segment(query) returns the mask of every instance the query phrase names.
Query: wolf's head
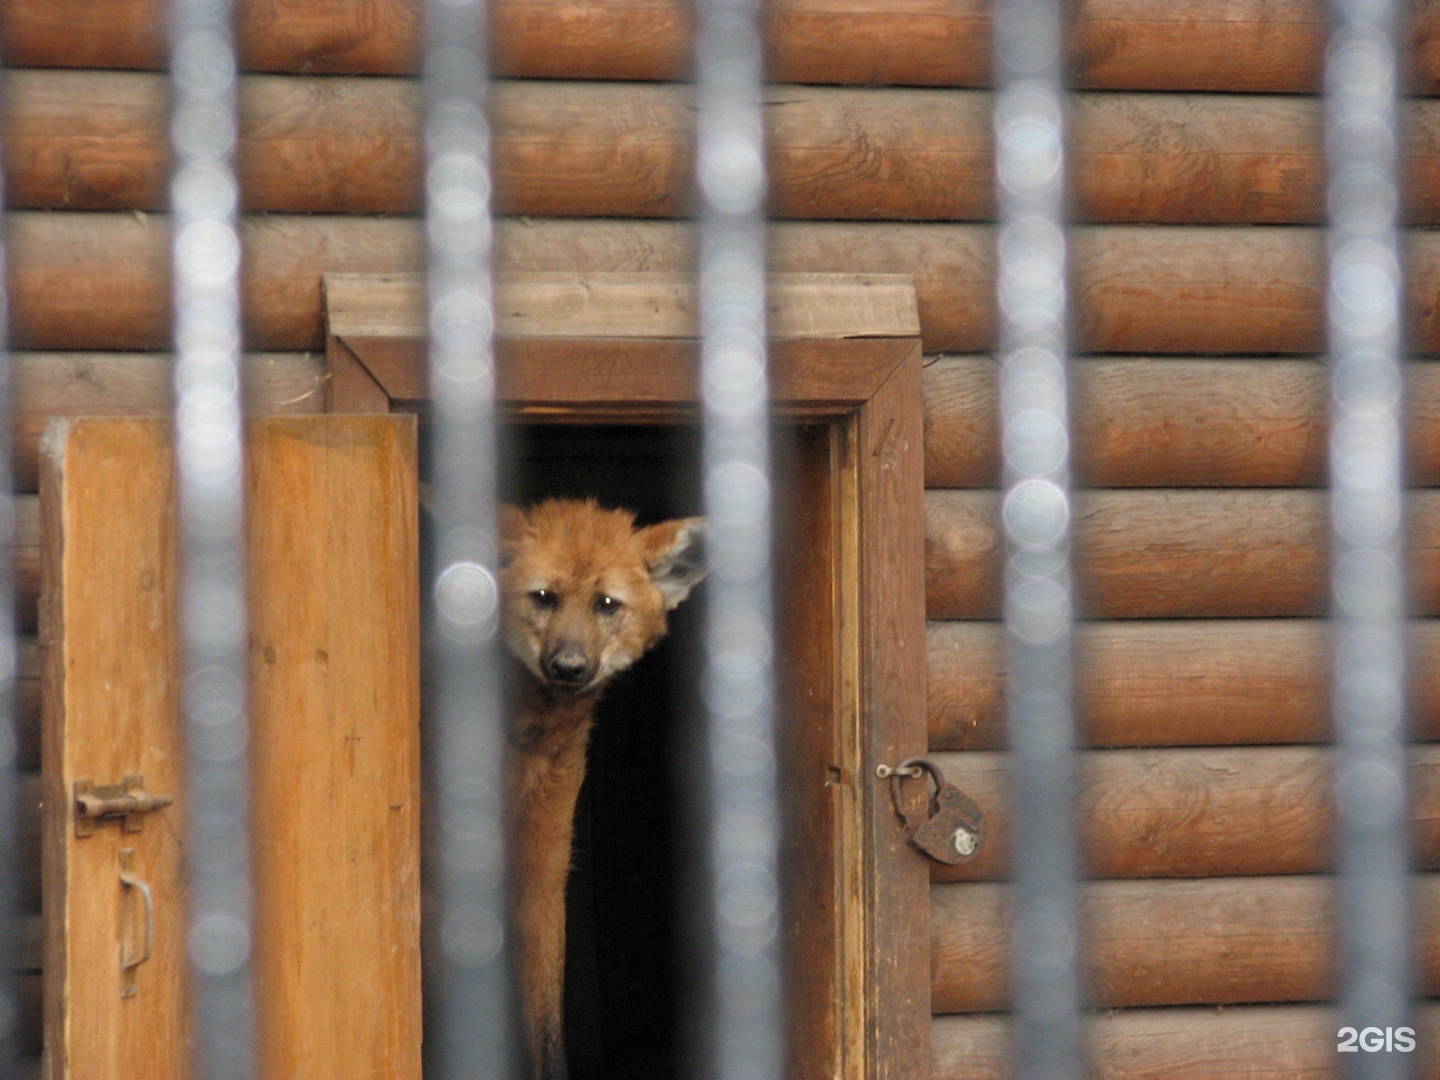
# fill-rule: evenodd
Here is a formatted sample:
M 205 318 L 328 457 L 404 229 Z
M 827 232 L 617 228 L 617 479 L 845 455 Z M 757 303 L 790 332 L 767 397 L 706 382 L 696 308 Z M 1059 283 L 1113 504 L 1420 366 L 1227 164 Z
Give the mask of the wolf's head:
M 551 689 L 578 695 L 594 692 L 637 659 L 666 633 L 667 616 L 705 575 L 703 555 L 704 523 L 702 518 L 676 519 L 637 529 L 630 511 L 604 509 L 592 500 L 551 499 L 524 510 L 502 507 L 502 569 L 500 577 L 505 604 L 504 634 L 508 647 L 534 676 Z

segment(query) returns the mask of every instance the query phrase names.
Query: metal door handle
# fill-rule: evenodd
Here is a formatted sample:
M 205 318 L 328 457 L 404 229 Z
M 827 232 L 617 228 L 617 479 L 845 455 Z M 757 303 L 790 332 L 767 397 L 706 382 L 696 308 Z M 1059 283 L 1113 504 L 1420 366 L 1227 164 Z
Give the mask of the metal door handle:
M 150 959 L 153 952 L 155 932 L 153 898 L 152 891 L 148 883 L 138 876 L 135 866 L 136 849 L 132 848 L 121 848 L 119 854 L 121 884 L 139 891 L 144 907 L 145 932 L 143 953 L 137 958 L 127 960 L 125 945 L 126 936 L 122 930 L 121 947 L 121 997 L 132 997 L 138 993 L 138 967 Z

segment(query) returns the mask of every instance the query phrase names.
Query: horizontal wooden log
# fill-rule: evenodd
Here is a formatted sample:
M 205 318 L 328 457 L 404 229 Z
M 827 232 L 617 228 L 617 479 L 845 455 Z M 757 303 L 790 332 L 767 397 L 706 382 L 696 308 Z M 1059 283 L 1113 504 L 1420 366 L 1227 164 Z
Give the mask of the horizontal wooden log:
M 1090 1068 L 1086 1075 L 1098 1080 L 1329 1080 L 1338 1076 L 1336 1046 L 1341 1020 L 1333 1009 L 1315 1004 L 1224 1008 L 1162 1008 L 1091 1014 L 1085 1018 L 1085 1032 Z M 1008 1017 L 993 1015 L 935 1017 L 931 1031 L 934 1080 L 1006 1080 L 1013 1075 Z M 1419 1032 L 1413 1060 L 1417 1075 L 1433 1075 L 1440 1038 L 1440 1008 L 1422 1004 L 1414 1026 Z
M 1330 739 L 1326 627 L 1309 620 L 1209 620 L 1082 624 L 1078 633 L 1079 663 L 1078 720 L 1084 744 L 1095 747 L 1145 747 L 1316 744 Z M 927 635 L 929 746 L 933 751 L 1001 749 L 1004 745 L 1003 670 L 1000 631 L 995 623 L 930 623 Z M 1412 713 L 1415 739 L 1440 742 L 1440 624 L 1424 620 L 1412 627 Z M 33 636 L 21 635 L 17 707 L 21 768 L 39 770 L 39 647 Z
M 1196 878 L 1327 873 L 1332 869 L 1331 752 L 1319 747 L 1246 747 L 1242 748 L 1089 751 L 1080 757 L 1077 812 L 1086 876 L 1094 878 Z M 987 840 L 974 859 L 957 867 L 931 863 L 931 881 L 981 881 L 1005 879 L 1009 870 L 1007 755 L 998 753 L 932 754 L 947 779 L 973 798 L 986 818 Z M 1423 869 L 1440 869 L 1440 747 L 1422 746 L 1411 751 L 1409 775 L 1414 866 Z
M 1334 993 L 1335 943 L 1332 879 L 1325 877 L 1214 878 L 1200 881 L 1099 881 L 1083 886 L 1080 914 L 1081 947 L 1090 1001 L 1096 1007 L 1289 1003 L 1328 1000 Z M 932 998 L 935 1013 L 987 1012 L 1008 1008 L 1006 906 L 1007 886 L 989 883 L 934 885 L 931 890 Z M 1426 874 L 1416 878 L 1416 971 L 1421 993 L 1435 994 L 1440 982 L 1440 878 Z
M 1096 227 L 1077 228 L 1071 237 L 1076 271 L 1077 347 L 1083 351 L 1198 354 L 1315 353 L 1322 347 L 1322 236 L 1309 228 Z M 30 350 L 162 350 L 169 347 L 168 220 L 156 215 L 19 212 L 9 215 L 12 344 Z M 994 347 L 992 234 L 986 225 L 780 222 L 772 228 L 772 267 L 779 272 L 905 273 L 915 275 L 924 341 L 930 351 L 981 352 Z M 421 235 L 416 221 L 374 218 L 276 215 L 247 218 L 242 229 L 247 255 L 244 288 L 247 347 L 257 351 L 297 351 L 323 344 L 320 291 L 322 273 L 413 273 L 422 268 Z M 501 221 L 497 236 L 500 270 L 686 272 L 692 265 L 693 231 L 681 222 L 525 219 Z M 1415 352 L 1440 354 L 1440 233 L 1420 232 L 1409 236 L 1410 338 Z
M 1076 539 L 1082 610 L 1088 617 L 1120 619 L 1189 618 L 1285 618 L 1321 615 L 1327 609 L 1325 503 L 1321 492 L 1260 490 L 1152 491 L 1088 491 L 1077 496 Z M 931 619 L 992 619 L 998 614 L 1000 559 L 998 496 L 993 492 L 931 491 L 926 494 L 926 611 Z M 1413 603 L 1417 614 L 1440 614 L 1440 493 L 1431 490 L 1413 492 L 1409 500 Z M 34 627 L 38 580 L 38 515 L 34 497 L 19 498 L 19 536 L 15 562 L 18 621 L 24 628 Z
M 1096 487 L 1265 487 L 1324 486 L 1328 429 L 1326 372 L 1322 362 L 1272 359 L 1198 360 L 1106 357 L 1080 359 L 1071 365 L 1074 463 L 1078 484 Z M 926 484 L 931 487 L 997 487 L 999 479 L 999 444 L 996 363 L 991 357 L 930 357 L 924 372 Z M 1420 361 L 1409 366 L 1407 384 L 1409 482 L 1416 486 L 1440 486 L 1440 365 Z
M 1322 0 L 1228 0 L 1224 5 L 1197 0 L 1080 0 L 1073 17 L 1071 60 L 1078 84 L 1097 88 L 1305 93 L 1318 91 L 1327 22 Z M 990 80 L 990 5 L 980 0 L 777 0 L 767 5 L 766 35 L 772 77 L 782 81 L 871 85 L 980 86 Z M 500 0 L 492 6 L 492 35 L 497 71 L 517 76 L 576 79 L 667 80 L 683 78 L 690 63 L 691 7 L 681 0 Z M 235 6 L 240 57 L 245 70 L 369 75 L 412 74 L 418 70 L 419 12 L 410 0 L 244 0 Z M 0 11 L 4 61 L 11 66 L 158 69 L 164 66 L 164 15 L 161 0 L 113 0 L 98 8 L 87 0 L 8 0 Z M 1419 94 L 1440 90 L 1440 17 L 1428 0 L 1418 0 L 1411 26 L 1411 88 Z
M 1322 107 L 1314 98 L 1082 93 L 1071 100 L 1071 166 L 1078 219 L 1114 223 L 1302 223 L 1323 221 Z M 768 92 L 772 214 L 791 219 L 976 221 L 994 216 L 989 94 L 969 91 L 866 90 L 781 85 Z M 543 216 L 676 217 L 692 210 L 693 108 L 689 89 L 681 86 L 558 82 L 498 82 L 492 92 L 495 205 L 500 213 Z M 243 205 L 254 212 L 414 214 L 421 210 L 420 88 L 413 80 L 252 76 L 241 81 L 239 165 Z M 144 73 L 22 70 L 5 76 L 5 194 L 11 207 L 98 210 L 161 210 L 167 202 L 168 101 L 164 77 Z M 1410 219 L 1417 224 L 1440 223 L 1440 101 L 1408 104 Z
M 166 217 L 138 214 L 49 214 L 20 212 L 9 214 L 12 345 L 21 349 L 162 351 L 171 348 L 170 321 L 169 223 Z M 245 328 L 249 348 L 259 351 L 297 351 L 323 348 L 321 275 L 326 272 L 394 272 L 419 270 L 423 264 L 421 233 L 413 220 L 276 216 L 245 220 L 246 269 L 244 284 Z
M 1330 739 L 1327 626 L 1318 620 L 1243 620 L 1083 622 L 1077 632 L 1077 722 L 1082 743 L 1094 747 L 1208 746 L 1319 743 Z M 1004 747 L 1004 658 L 1000 627 L 995 623 L 930 622 L 927 633 L 929 746 L 934 750 L 990 750 Z M 1411 709 L 1415 739 L 1440 741 L 1440 624 L 1425 619 L 1411 625 Z
M 1074 524 L 1080 610 L 1086 618 L 1115 619 L 1196 618 L 1279 618 L 1323 615 L 1328 608 L 1326 503 L 1322 491 L 1194 490 L 1085 491 L 1076 495 Z M 992 492 L 931 490 L 926 493 L 926 584 L 928 616 L 933 619 L 996 618 L 1000 607 L 1001 542 L 998 495 Z M 1416 614 L 1440 614 L 1440 491 L 1413 491 L 1407 500 L 1412 601 Z
M 49 418 L 63 416 L 129 416 L 168 415 L 172 406 L 173 363 L 170 355 L 109 353 L 20 353 L 13 356 L 12 468 L 17 492 L 36 492 L 38 443 Z M 248 354 L 243 365 L 247 410 L 255 416 L 325 412 L 325 360 L 317 354 L 297 353 Z

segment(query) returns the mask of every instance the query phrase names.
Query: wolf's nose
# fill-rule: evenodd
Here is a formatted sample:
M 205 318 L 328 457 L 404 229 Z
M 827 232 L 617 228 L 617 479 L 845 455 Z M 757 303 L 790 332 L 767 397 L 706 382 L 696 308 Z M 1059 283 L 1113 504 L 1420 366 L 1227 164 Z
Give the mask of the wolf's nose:
M 585 681 L 588 674 L 588 664 L 583 652 L 577 649 L 561 649 L 552 654 L 546 665 L 548 673 L 555 682 L 566 684 L 577 684 Z

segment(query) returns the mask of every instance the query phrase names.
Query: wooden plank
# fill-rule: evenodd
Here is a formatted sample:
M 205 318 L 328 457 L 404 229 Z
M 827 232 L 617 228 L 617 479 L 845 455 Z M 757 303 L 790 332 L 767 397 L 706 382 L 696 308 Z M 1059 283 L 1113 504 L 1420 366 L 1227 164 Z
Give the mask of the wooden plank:
M 497 333 L 506 338 L 694 338 L 698 332 L 698 293 L 693 277 L 679 274 L 643 273 L 584 274 L 534 271 L 506 275 L 495 282 Z M 767 286 L 767 330 L 774 339 L 885 337 L 918 337 L 920 329 L 913 284 L 908 276 L 896 274 L 789 273 L 772 275 Z M 423 279 L 418 275 L 381 275 L 325 274 L 324 285 L 329 334 L 344 338 L 425 337 L 427 324 Z
M 1178 0 L 1158 6 L 1151 0 L 1083 0 L 1077 5 L 1071 52 L 1077 83 L 1097 88 L 1245 92 L 1313 93 L 1319 90 L 1326 21 L 1322 0 Z M 991 49 L 988 5 L 979 0 L 777 0 L 768 6 L 769 67 L 777 81 L 977 87 L 988 82 Z M 492 6 L 492 34 L 498 71 L 515 76 L 562 79 L 674 80 L 685 77 L 691 59 L 691 10 L 682 0 L 503 0 Z M 418 71 L 419 14 L 408 0 L 244 0 L 236 11 L 241 60 L 245 70 L 375 75 L 414 74 Z M 160 0 L 111 0 L 101 13 L 85 0 L 6 0 L 0 23 L 5 62 L 12 66 L 161 69 L 164 64 L 164 15 Z M 1417 0 L 1412 25 L 1411 90 L 1434 94 L 1440 81 L 1439 17 L 1429 0 Z
M 1134 358 L 1098 357 L 1080 359 L 1071 365 L 1075 420 L 1072 434 L 1078 483 L 1096 487 L 1259 487 L 1324 486 L 1327 431 L 1327 387 L 1323 363 L 1311 360 Z M 991 357 L 930 357 L 925 370 L 926 480 L 929 487 L 996 487 L 1000 476 L 996 363 Z M 1409 483 L 1419 486 L 1440 485 L 1440 366 L 1417 361 L 1407 371 Z
M 167 354 L 66 353 L 18 353 L 12 357 L 14 408 L 11 426 L 15 490 L 26 494 L 38 490 L 38 445 L 49 418 L 64 416 L 167 416 L 172 408 L 173 359 Z M 243 364 L 247 412 L 252 415 L 323 412 L 326 367 L 319 357 L 301 353 L 247 354 Z
M 1088 883 L 1082 893 L 1081 930 L 1091 1003 L 1096 1007 L 1303 1002 L 1328 1000 L 1334 992 L 1335 936 L 1331 879 L 1299 877 L 1220 878 L 1197 881 L 1105 881 Z M 1007 1008 L 1005 901 L 1007 886 L 990 883 L 933 885 L 931 899 L 934 1008 L 939 1013 L 996 1011 Z M 1440 881 L 1432 874 L 1416 878 L 1417 926 L 1415 960 L 1422 995 L 1440 989 L 1440 922 L 1433 918 L 1440 903 Z
M 786 860 L 782 948 L 787 960 L 787 1076 L 800 1080 L 828 1080 L 843 1073 L 855 1046 L 845 1028 L 847 988 L 845 918 L 812 916 L 819 912 L 840 914 L 847 906 L 840 879 L 853 858 L 841 839 L 846 799 L 831 770 L 843 757 L 845 738 L 835 720 L 846 715 L 837 671 L 842 649 L 834 585 L 840 553 L 835 439 L 830 424 L 799 428 L 787 451 L 786 468 L 777 472 L 776 577 L 789 583 L 776 609 L 781 669 L 788 674 L 779 688 L 787 721 L 781 730 L 783 769 L 802 781 L 786 788 L 783 825 L 786 851 L 830 854 L 830 858 Z
M 1331 753 L 1319 747 L 1245 747 L 1206 749 L 1105 750 L 1082 754 L 1077 810 L 1087 878 L 1191 878 L 1328 873 L 1332 868 Z M 931 881 L 979 881 L 1004 879 L 1008 870 L 1008 768 L 1005 754 L 969 752 L 931 755 L 947 778 L 975 799 L 986 819 L 988 841 L 973 860 L 955 867 L 931 864 Z M 1413 849 L 1416 868 L 1440 869 L 1440 747 L 1428 746 L 1412 749 L 1409 772 Z
M 1083 744 L 1098 747 L 1321 743 L 1331 738 L 1326 626 L 1317 620 L 1171 620 L 1081 624 L 1078 633 L 1078 720 Z M 928 629 L 928 709 L 931 750 L 1000 749 L 1004 744 L 1004 671 L 1000 627 L 993 623 L 932 622 Z M 1418 619 L 1411 627 L 1411 713 L 1414 738 L 1433 741 L 1440 739 L 1440 624 Z
M 1159 1008 L 1097 1013 L 1087 1017 L 1086 1031 L 1092 1077 L 1098 1080 L 1230 1080 L 1334 1080 L 1338 1076 L 1336 1048 L 1340 1017 L 1326 1006 L 1280 1005 L 1224 1008 Z M 931 1028 L 935 1080 L 1002 1080 L 1010 1076 L 1009 1025 L 1004 1016 L 937 1016 Z M 1440 1016 L 1433 1004 L 1421 1006 L 1415 1027 L 1419 1030 L 1414 1065 L 1419 1075 L 1433 1075 Z
M 1318 353 L 1322 343 L 1322 237 L 1312 229 L 1106 226 L 1074 230 L 1079 348 L 1084 351 L 1199 354 Z M 22 211 L 9 214 L 13 345 L 20 349 L 161 350 L 168 349 L 168 224 L 163 218 L 89 213 L 47 214 Z M 772 271 L 914 275 L 924 344 L 931 351 L 981 352 L 994 347 L 992 236 L 986 227 L 942 224 L 780 222 L 772 228 Z M 296 351 L 323 348 L 321 276 L 331 272 L 387 273 L 419 271 L 423 258 L 420 230 L 414 221 L 379 218 L 272 215 L 246 219 L 243 232 L 247 255 L 244 288 L 247 346 L 258 351 Z M 689 272 L 693 255 L 689 226 L 676 222 L 529 219 L 500 221 L 497 235 L 500 272 Z M 1416 353 L 1440 353 L 1440 234 L 1421 232 L 1409 236 L 1408 281 L 1412 309 L 1411 342 Z
M 413 417 L 286 417 L 250 427 L 249 529 L 252 743 L 257 762 L 253 784 L 257 934 L 254 965 L 257 999 L 266 1003 L 259 1020 L 260 1075 L 269 1077 L 328 1074 L 419 1080 L 421 1044 L 420 933 L 419 585 L 416 424 Z
M 497 342 L 499 400 L 517 416 L 594 423 L 670 422 L 693 414 L 697 397 L 695 341 L 689 339 L 649 338 L 511 338 Z M 836 410 L 861 405 L 911 349 L 914 338 L 800 339 L 772 341 L 770 395 L 779 413 L 795 417 L 835 415 Z M 383 411 L 383 398 L 396 408 L 423 406 L 429 397 L 423 342 L 415 338 L 348 338 L 335 341 L 333 359 L 344 363 L 356 358 L 354 371 L 332 368 L 332 408 L 340 411 L 339 379 L 353 380 L 351 411 Z
M 1081 611 L 1087 618 L 1134 619 L 1173 618 L 1271 618 L 1321 615 L 1328 608 L 1327 559 L 1328 526 L 1324 494 L 1312 490 L 1192 490 L 1086 491 L 1077 496 L 1075 528 Z M 1001 557 L 997 493 L 932 490 L 926 493 L 927 612 L 931 619 L 995 618 L 999 613 Z M 1407 501 L 1412 602 L 1416 614 L 1440 612 L 1440 561 L 1432 557 L 1440 539 L 1440 492 L 1412 490 Z
M 45 529 L 44 695 L 48 722 L 44 731 L 45 1043 L 54 1078 L 130 1075 L 137 1071 L 176 1079 L 189 1075 L 184 844 L 184 755 L 179 718 L 178 616 L 171 587 L 177 560 L 173 516 L 163 512 L 176 496 L 166 433 L 159 423 L 110 424 L 60 421 L 47 435 L 42 471 Z M 109 785 L 130 774 L 142 774 L 147 792 L 172 794 L 177 805 L 148 816 L 141 832 L 122 832 L 118 822 L 83 838 L 75 836 L 73 785 L 82 778 Z M 137 899 L 127 899 L 119 878 L 120 848 L 134 850 L 135 870 L 153 891 L 153 956 L 136 973 L 137 993 L 123 997 L 120 958 L 143 951 L 146 920 Z
M 852 925 L 848 933 L 860 931 L 871 979 L 867 982 L 865 1008 L 867 1076 L 880 1080 L 926 1080 L 930 1064 L 923 1037 L 931 1010 L 926 977 L 930 964 L 923 917 L 928 897 L 927 868 L 905 841 L 886 785 L 874 780 L 875 768 L 924 751 L 924 594 L 921 574 L 922 486 L 921 358 L 918 345 L 860 412 L 849 453 L 860 514 L 857 542 L 860 560 L 858 580 L 837 583 L 850 599 L 852 609 L 843 615 L 859 633 L 859 668 L 841 672 L 841 678 L 855 680 L 861 711 L 848 738 L 861 740 L 859 760 L 840 760 L 855 771 L 848 780 L 860 788 L 859 805 L 866 817 L 873 857 L 863 868 L 863 928 Z
M 1077 219 L 1100 223 L 1317 223 L 1323 221 L 1324 170 L 1321 105 L 1315 98 L 1264 96 L 1087 93 L 1071 98 L 1070 147 Z M 994 217 L 990 94 L 973 91 L 778 86 L 767 91 L 771 213 L 785 219 L 978 221 Z M 534 216 L 685 217 L 693 206 L 693 112 L 688 88 L 672 85 L 500 81 L 493 87 L 493 164 L 497 213 Z M 241 80 L 239 166 L 244 209 L 259 212 L 415 215 L 421 211 L 420 87 L 412 80 L 250 75 Z M 168 104 L 163 77 L 142 73 L 22 69 L 5 76 L 6 199 L 12 208 L 160 210 L 167 204 Z M 1406 204 L 1413 224 L 1440 222 L 1440 101 L 1407 103 Z

